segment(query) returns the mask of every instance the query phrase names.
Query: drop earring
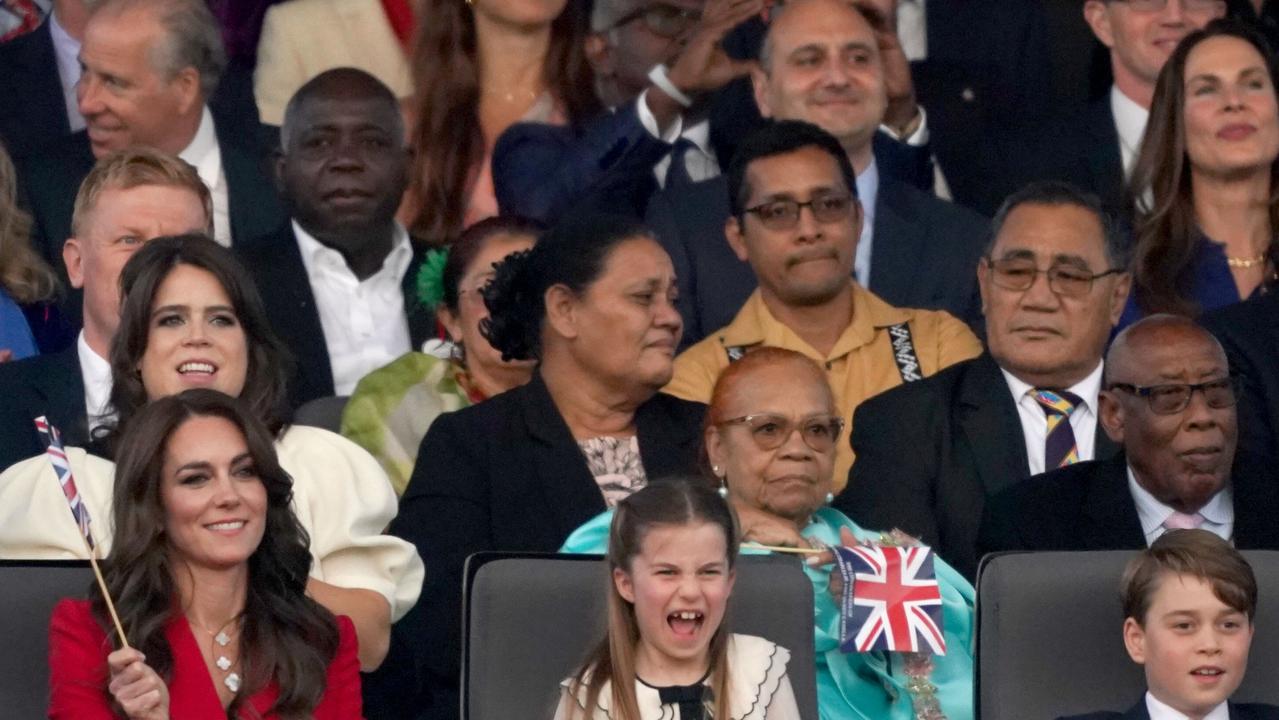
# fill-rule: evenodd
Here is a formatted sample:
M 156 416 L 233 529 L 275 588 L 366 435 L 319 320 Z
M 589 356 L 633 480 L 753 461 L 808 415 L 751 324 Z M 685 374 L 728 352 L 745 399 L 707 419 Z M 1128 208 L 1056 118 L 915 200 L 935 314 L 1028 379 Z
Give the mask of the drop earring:
M 833 502 L 834 498 L 833 493 L 828 492 L 825 496 L 824 501 L 825 499 L 825 504 L 829 505 Z
M 720 486 L 717 491 L 717 492 L 721 498 L 727 499 L 728 495 L 728 492 L 726 484 L 726 477 L 721 472 L 720 466 L 712 466 L 712 472 L 720 481 Z

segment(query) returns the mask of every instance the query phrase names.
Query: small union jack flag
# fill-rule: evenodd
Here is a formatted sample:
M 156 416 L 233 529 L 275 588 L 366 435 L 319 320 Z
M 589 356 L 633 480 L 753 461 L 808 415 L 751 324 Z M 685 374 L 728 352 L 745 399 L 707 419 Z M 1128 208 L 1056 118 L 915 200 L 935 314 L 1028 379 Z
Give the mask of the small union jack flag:
M 869 652 L 879 650 L 902 652 L 930 652 L 937 655 L 946 655 L 946 645 L 943 634 L 941 594 L 934 570 L 934 555 L 929 547 L 872 546 L 834 547 L 837 564 L 844 582 L 841 612 L 840 649 L 844 652 Z
M 75 521 L 90 550 L 95 548 L 90 528 L 90 518 L 88 510 L 79 494 L 59 432 L 45 417 L 41 416 L 34 421 L 37 429 L 46 445 L 46 454 L 54 470 Z

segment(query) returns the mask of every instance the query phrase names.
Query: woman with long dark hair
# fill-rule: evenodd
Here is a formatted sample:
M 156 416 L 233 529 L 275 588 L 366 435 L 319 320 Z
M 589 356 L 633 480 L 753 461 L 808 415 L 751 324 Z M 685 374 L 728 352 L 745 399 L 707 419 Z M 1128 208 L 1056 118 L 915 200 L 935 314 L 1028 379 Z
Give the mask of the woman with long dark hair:
M 1275 282 L 1279 247 L 1275 240 L 1279 224 L 1279 98 L 1276 94 L 1274 57 L 1262 36 L 1236 21 L 1219 19 L 1182 40 L 1163 69 L 1157 83 L 1149 121 L 1129 186 L 1135 207 L 1134 290 L 1120 327 L 1146 314 L 1161 312 L 1194 315 L 1264 292 Z
M 294 512 L 308 533 L 313 557 L 306 592 L 335 614 L 350 616 L 359 632 L 360 658 L 366 670 L 378 666 L 387 651 L 391 623 L 416 603 L 425 570 L 410 544 L 381 534 L 395 514 L 395 494 L 377 462 L 356 445 L 336 434 L 319 428 L 285 424 L 282 412 L 286 396 L 283 346 L 268 326 L 261 299 L 249 276 L 227 249 L 200 234 L 154 239 L 136 252 L 121 272 L 121 316 L 109 357 L 113 379 L 110 404 L 117 422 L 99 443 L 106 458 L 123 451 L 121 433 L 148 403 L 194 388 L 215 389 L 240 399 L 275 436 L 278 460 L 294 480 Z M 0 553 L 12 557 L 77 557 L 85 554 L 47 460 L 39 456 L 18 463 L 0 475 L 0 507 L 22 508 L 0 516 Z M 108 517 L 115 466 L 111 461 L 76 448 L 66 448 L 82 497 L 93 516 Z M 98 545 L 106 556 L 116 539 L 108 526 L 98 525 Z
M 277 461 L 271 434 L 242 403 L 215 390 L 196 389 L 156 400 L 139 411 L 121 437 L 111 518 L 118 533 L 103 573 L 130 647 L 116 636 L 104 597 L 95 584 L 87 601 L 63 600 L 52 614 L 50 651 L 51 683 L 50 718 L 84 720 L 123 716 L 141 720 L 207 717 L 351 719 L 361 717 L 356 637 L 349 618 L 336 618 L 305 593 L 310 559 L 307 534 L 290 508 L 293 482 Z
M 466 226 L 498 213 L 490 167 L 492 150 L 502 132 L 517 120 L 562 124 L 590 118 L 601 108 L 594 94 L 592 74 L 583 49 L 585 22 L 579 0 L 425 0 L 418 15 L 422 20 L 412 62 L 417 94 L 410 141 L 415 151 L 408 193 L 400 217 L 413 235 L 434 242 L 453 241 Z

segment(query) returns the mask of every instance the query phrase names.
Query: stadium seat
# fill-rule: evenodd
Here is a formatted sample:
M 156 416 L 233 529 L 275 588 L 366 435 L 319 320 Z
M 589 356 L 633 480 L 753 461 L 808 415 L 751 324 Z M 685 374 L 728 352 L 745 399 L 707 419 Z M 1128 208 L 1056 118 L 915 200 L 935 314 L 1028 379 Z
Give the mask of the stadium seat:
M 294 414 L 293 422 L 297 424 L 321 428 L 336 433 L 340 432 L 342 415 L 349 396 L 332 396 L 312 400 L 299 407 Z
M 1099 710 L 1124 711 L 1140 699 L 1145 688 L 1144 672 L 1128 658 L 1120 633 L 1124 618 L 1118 593 L 1123 569 L 1134 554 L 1131 550 L 1095 552 L 1005 553 L 985 557 L 978 576 L 976 682 L 978 720 L 1009 720 L 1044 719 Z M 1242 551 L 1259 580 L 1259 604 L 1248 674 L 1233 699 L 1243 702 L 1279 703 L 1279 582 L 1279 551 Z
M 0 716 L 8 718 L 42 718 L 47 716 L 49 696 L 48 673 L 49 620 L 54 606 L 63 598 L 86 598 L 93 580 L 93 574 L 87 561 L 0 560 L 0 634 L 0 696 Z
M 465 720 L 508 720 L 515 717 L 550 718 L 558 701 L 559 683 L 577 667 L 605 631 L 608 573 L 601 556 L 504 553 L 478 553 L 468 558 L 465 571 L 462 713 Z M 763 636 L 791 650 L 790 679 L 804 720 L 817 720 L 814 657 L 812 586 L 797 559 L 777 556 L 741 556 L 727 621 L 734 632 Z

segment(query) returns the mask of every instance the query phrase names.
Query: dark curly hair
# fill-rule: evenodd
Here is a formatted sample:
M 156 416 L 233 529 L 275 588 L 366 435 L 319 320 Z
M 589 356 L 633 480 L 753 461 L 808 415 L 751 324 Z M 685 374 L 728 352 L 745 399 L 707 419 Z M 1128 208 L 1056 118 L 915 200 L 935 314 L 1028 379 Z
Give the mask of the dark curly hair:
M 502 355 L 503 361 L 541 359 L 542 345 L 542 323 L 546 315 L 545 298 L 547 290 L 561 284 L 580 295 L 600 276 L 613 250 L 623 242 L 638 237 L 654 238 L 652 231 L 641 223 L 628 217 L 601 213 L 589 213 L 566 219 L 551 229 L 532 249 L 511 254 L 497 266 L 495 278 L 483 289 L 483 298 L 491 316 L 481 322 L 481 333 Z
M 147 243 L 132 256 L 122 270 L 120 280 L 122 296 L 120 324 L 112 342 L 109 359 L 113 380 L 109 403 L 116 413 L 117 426 L 106 430 L 105 441 L 114 453 L 119 431 L 149 399 L 138 368 L 147 347 L 153 302 L 161 284 L 178 265 L 189 265 L 209 272 L 217 279 L 230 299 L 236 316 L 245 333 L 248 352 L 246 381 L 240 396 L 256 417 L 274 433 L 281 431 L 287 415 L 286 380 L 290 362 L 288 350 L 271 329 L 260 294 L 248 273 L 229 251 L 204 235 L 190 234 L 157 238 Z
M 145 654 L 148 664 L 166 681 L 171 679 L 175 661 L 164 631 L 177 606 L 175 575 L 186 568 L 172 558 L 161 491 L 164 459 L 169 438 L 191 418 L 218 417 L 233 423 L 243 435 L 254 467 L 267 495 L 264 535 L 249 560 L 249 580 L 242 620 L 240 657 L 245 684 L 227 714 L 237 718 L 236 707 L 275 679 L 281 691 L 271 711 L 283 718 L 308 718 L 324 692 L 328 666 L 338 650 L 339 635 L 334 616 L 304 593 L 311 561 L 308 535 L 291 509 L 293 481 L 279 465 L 271 434 L 245 403 L 213 390 L 197 389 L 153 401 L 138 410 L 123 430 L 118 453 L 113 496 L 114 541 L 103 575 L 131 644 Z M 111 636 L 113 629 L 103 598 L 94 585 L 92 608 L 101 627 Z
M 501 234 L 517 235 L 535 238 L 540 236 L 544 230 L 543 226 L 536 221 L 516 216 L 496 216 L 481 221 L 467 228 L 449 250 L 448 258 L 442 270 L 443 306 L 456 315 L 459 310 L 459 284 L 477 256 L 487 247 L 490 239 Z

